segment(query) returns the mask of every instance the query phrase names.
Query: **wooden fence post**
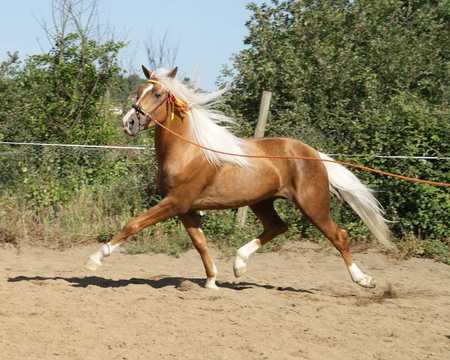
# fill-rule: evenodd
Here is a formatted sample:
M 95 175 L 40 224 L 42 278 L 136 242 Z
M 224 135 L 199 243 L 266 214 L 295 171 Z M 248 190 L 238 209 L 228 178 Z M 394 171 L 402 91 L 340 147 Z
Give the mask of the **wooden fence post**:
M 268 91 L 264 91 L 262 95 L 261 100 L 258 119 L 257 124 L 254 135 L 255 138 L 260 138 L 264 137 L 264 134 L 268 118 L 272 92 Z M 248 206 L 239 208 L 237 213 L 236 220 L 239 227 L 241 228 L 245 226 L 246 218 L 247 218 Z

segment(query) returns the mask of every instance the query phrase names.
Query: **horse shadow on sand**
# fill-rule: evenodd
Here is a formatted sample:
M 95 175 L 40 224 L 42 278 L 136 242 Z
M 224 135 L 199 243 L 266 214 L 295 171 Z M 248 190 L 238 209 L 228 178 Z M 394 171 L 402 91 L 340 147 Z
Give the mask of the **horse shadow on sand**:
M 119 288 L 134 285 L 146 285 L 156 289 L 166 288 L 167 287 L 182 288 L 185 282 L 189 282 L 197 285 L 203 287 L 205 280 L 204 278 L 198 278 L 176 277 L 164 275 L 156 276 L 147 279 L 139 278 L 121 279 L 115 280 L 97 276 L 73 277 L 69 277 L 57 276 L 53 277 L 39 276 L 24 276 L 19 276 L 8 278 L 8 282 L 48 282 L 61 280 L 66 282 L 77 288 L 85 288 L 92 286 L 103 288 Z M 266 284 L 260 284 L 253 282 L 223 282 L 217 281 L 217 285 L 222 288 L 238 291 L 250 289 L 261 288 L 283 292 L 288 292 L 314 294 L 320 290 L 317 289 L 305 289 L 289 287 L 283 287 Z

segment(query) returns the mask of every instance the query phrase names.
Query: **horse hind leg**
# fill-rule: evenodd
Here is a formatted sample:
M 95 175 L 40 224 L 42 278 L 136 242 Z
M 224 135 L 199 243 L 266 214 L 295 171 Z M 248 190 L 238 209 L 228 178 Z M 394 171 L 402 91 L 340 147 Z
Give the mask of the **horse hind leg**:
M 233 268 L 235 276 L 239 277 L 247 272 L 247 266 L 250 256 L 266 243 L 275 237 L 287 231 L 288 227 L 281 219 L 276 212 L 273 206 L 274 199 L 270 199 L 250 206 L 252 210 L 260 221 L 262 222 L 264 229 L 258 238 L 254 239 L 238 249 Z
M 179 216 L 183 224 L 191 239 L 194 246 L 200 255 L 204 266 L 207 278 L 206 280 L 205 287 L 211 289 L 218 289 L 216 283 L 217 270 L 216 266 L 209 253 L 207 245 L 206 238 L 200 226 L 200 217 L 196 212 L 191 212 Z
M 339 228 L 330 215 L 330 195 L 328 190 L 328 186 L 319 186 L 320 182 L 316 182 L 315 184 L 311 184 L 307 187 L 303 186 L 299 188 L 303 190 L 297 194 L 294 199 L 297 206 L 310 220 L 332 243 L 342 256 L 353 281 L 359 285 L 366 288 L 372 288 L 376 286 L 373 278 L 363 273 L 353 261 L 349 246 L 348 235 L 346 230 Z

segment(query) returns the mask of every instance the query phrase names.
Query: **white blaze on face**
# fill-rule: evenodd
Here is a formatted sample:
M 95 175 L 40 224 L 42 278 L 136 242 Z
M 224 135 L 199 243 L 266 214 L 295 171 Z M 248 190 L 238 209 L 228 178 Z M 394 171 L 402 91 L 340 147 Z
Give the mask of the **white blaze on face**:
M 122 120 L 122 123 L 124 131 L 129 135 L 136 135 L 139 131 L 139 118 L 137 113 L 135 109 L 131 108 L 125 115 Z M 146 94 L 152 90 L 154 85 L 153 84 L 149 84 L 144 90 L 139 98 L 136 102 L 136 105 L 139 105 L 142 100 L 146 95 Z
M 154 86 L 153 84 L 149 84 L 143 91 L 141 96 L 140 97 L 137 101 L 136 104 L 139 105 L 139 104 L 142 100 L 143 99 L 145 98 L 146 94 L 152 90 Z

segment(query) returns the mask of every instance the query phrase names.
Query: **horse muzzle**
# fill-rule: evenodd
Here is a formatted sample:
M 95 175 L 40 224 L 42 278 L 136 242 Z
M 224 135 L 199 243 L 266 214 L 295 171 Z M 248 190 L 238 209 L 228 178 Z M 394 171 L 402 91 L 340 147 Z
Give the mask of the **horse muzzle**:
M 127 113 L 123 118 L 122 120 L 123 130 L 127 135 L 132 136 L 136 136 L 139 132 L 141 129 L 140 124 L 140 120 L 134 109 L 130 109 Z

